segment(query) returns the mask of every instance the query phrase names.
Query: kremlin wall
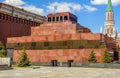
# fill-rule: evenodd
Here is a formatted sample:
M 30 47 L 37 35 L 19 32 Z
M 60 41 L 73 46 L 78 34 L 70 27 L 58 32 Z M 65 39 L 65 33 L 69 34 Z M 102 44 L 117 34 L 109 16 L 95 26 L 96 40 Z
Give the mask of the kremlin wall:
M 11 6 L 12 5 L 4 4 L 5 3 L 0 3 L 0 27 L 1 25 L 0 30 L 0 40 L 5 46 L 7 42 L 7 38 L 10 37 L 14 37 L 27 36 L 31 34 L 31 27 L 34 26 L 39 26 L 41 22 L 42 23 L 43 23 L 45 18 L 44 16 L 39 15 L 26 11 L 26 10 Z

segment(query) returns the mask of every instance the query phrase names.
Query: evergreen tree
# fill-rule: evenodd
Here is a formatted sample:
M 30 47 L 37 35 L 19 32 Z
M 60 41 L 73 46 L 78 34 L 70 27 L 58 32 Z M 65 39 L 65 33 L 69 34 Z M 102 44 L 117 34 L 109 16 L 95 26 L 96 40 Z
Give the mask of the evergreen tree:
M 104 52 L 104 54 L 102 60 L 103 63 L 111 63 L 111 60 L 110 55 L 106 49 Z
M 29 60 L 25 51 L 25 48 L 23 48 L 23 50 L 21 54 L 20 55 L 17 65 L 20 67 L 30 66 L 29 65 Z
M 90 55 L 88 59 L 88 62 L 93 63 L 95 63 L 97 61 L 96 58 L 94 51 L 92 50 Z
M 0 41 L 0 57 L 5 57 L 5 50 L 3 45 Z

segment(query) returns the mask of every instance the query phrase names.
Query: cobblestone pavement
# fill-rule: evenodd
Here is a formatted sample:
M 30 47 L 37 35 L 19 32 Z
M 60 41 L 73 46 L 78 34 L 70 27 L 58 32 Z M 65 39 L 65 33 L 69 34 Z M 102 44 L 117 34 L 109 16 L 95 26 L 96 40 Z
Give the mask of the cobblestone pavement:
M 0 78 L 120 78 L 120 69 L 113 69 L 97 68 L 88 68 L 74 67 L 68 68 L 70 67 L 41 67 L 36 69 L 28 68 L 16 68 L 12 70 L 4 70 L 0 71 Z

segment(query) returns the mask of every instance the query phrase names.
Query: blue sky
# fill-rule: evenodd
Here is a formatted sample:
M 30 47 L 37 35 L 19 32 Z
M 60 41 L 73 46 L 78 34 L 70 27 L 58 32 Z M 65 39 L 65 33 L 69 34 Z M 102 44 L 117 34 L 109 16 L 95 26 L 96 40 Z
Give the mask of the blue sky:
M 22 8 L 26 9 L 26 10 L 34 12 L 38 14 L 46 16 L 47 14 L 51 13 L 62 12 L 69 11 L 76 15 L 78 18 L 78 22 L 82 25 L 89 28 L 94 32 L 96 33 L 100 31 L 100 29 L 101 25 L 104 29 L 105 16 L 107 0 L 0 0 L 0 2 L 2 2 L 12 5 Z M 119 33 L 120 31 L 120 0 L 112 0 L 114 13 L 115 25 L 118 30 Z

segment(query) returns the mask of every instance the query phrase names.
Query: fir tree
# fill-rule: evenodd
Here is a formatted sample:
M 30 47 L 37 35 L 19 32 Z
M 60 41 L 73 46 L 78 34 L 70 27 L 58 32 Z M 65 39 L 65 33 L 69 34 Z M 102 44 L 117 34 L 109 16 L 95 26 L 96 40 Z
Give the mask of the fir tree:
M 0 57 L 5 57 L 5 50 L 3 45 L 0 41 Z
M 91 51 L 91 53 L 88 59 L 88 62 L 93 63 L 95 63 L 97 61 L 96 58 L 94 51 Z
M 104 52 L 104 54 L 102 60 L 103 63 L 111 63 L 111 60 L 110 55 L 106 49 Z
M 23 48 L 23 50 L 21 54 L 20 55 L 17 65 L 20 67 L 30 66 L 29 65 L 29 60 L 25 51 L 25 48 Z

